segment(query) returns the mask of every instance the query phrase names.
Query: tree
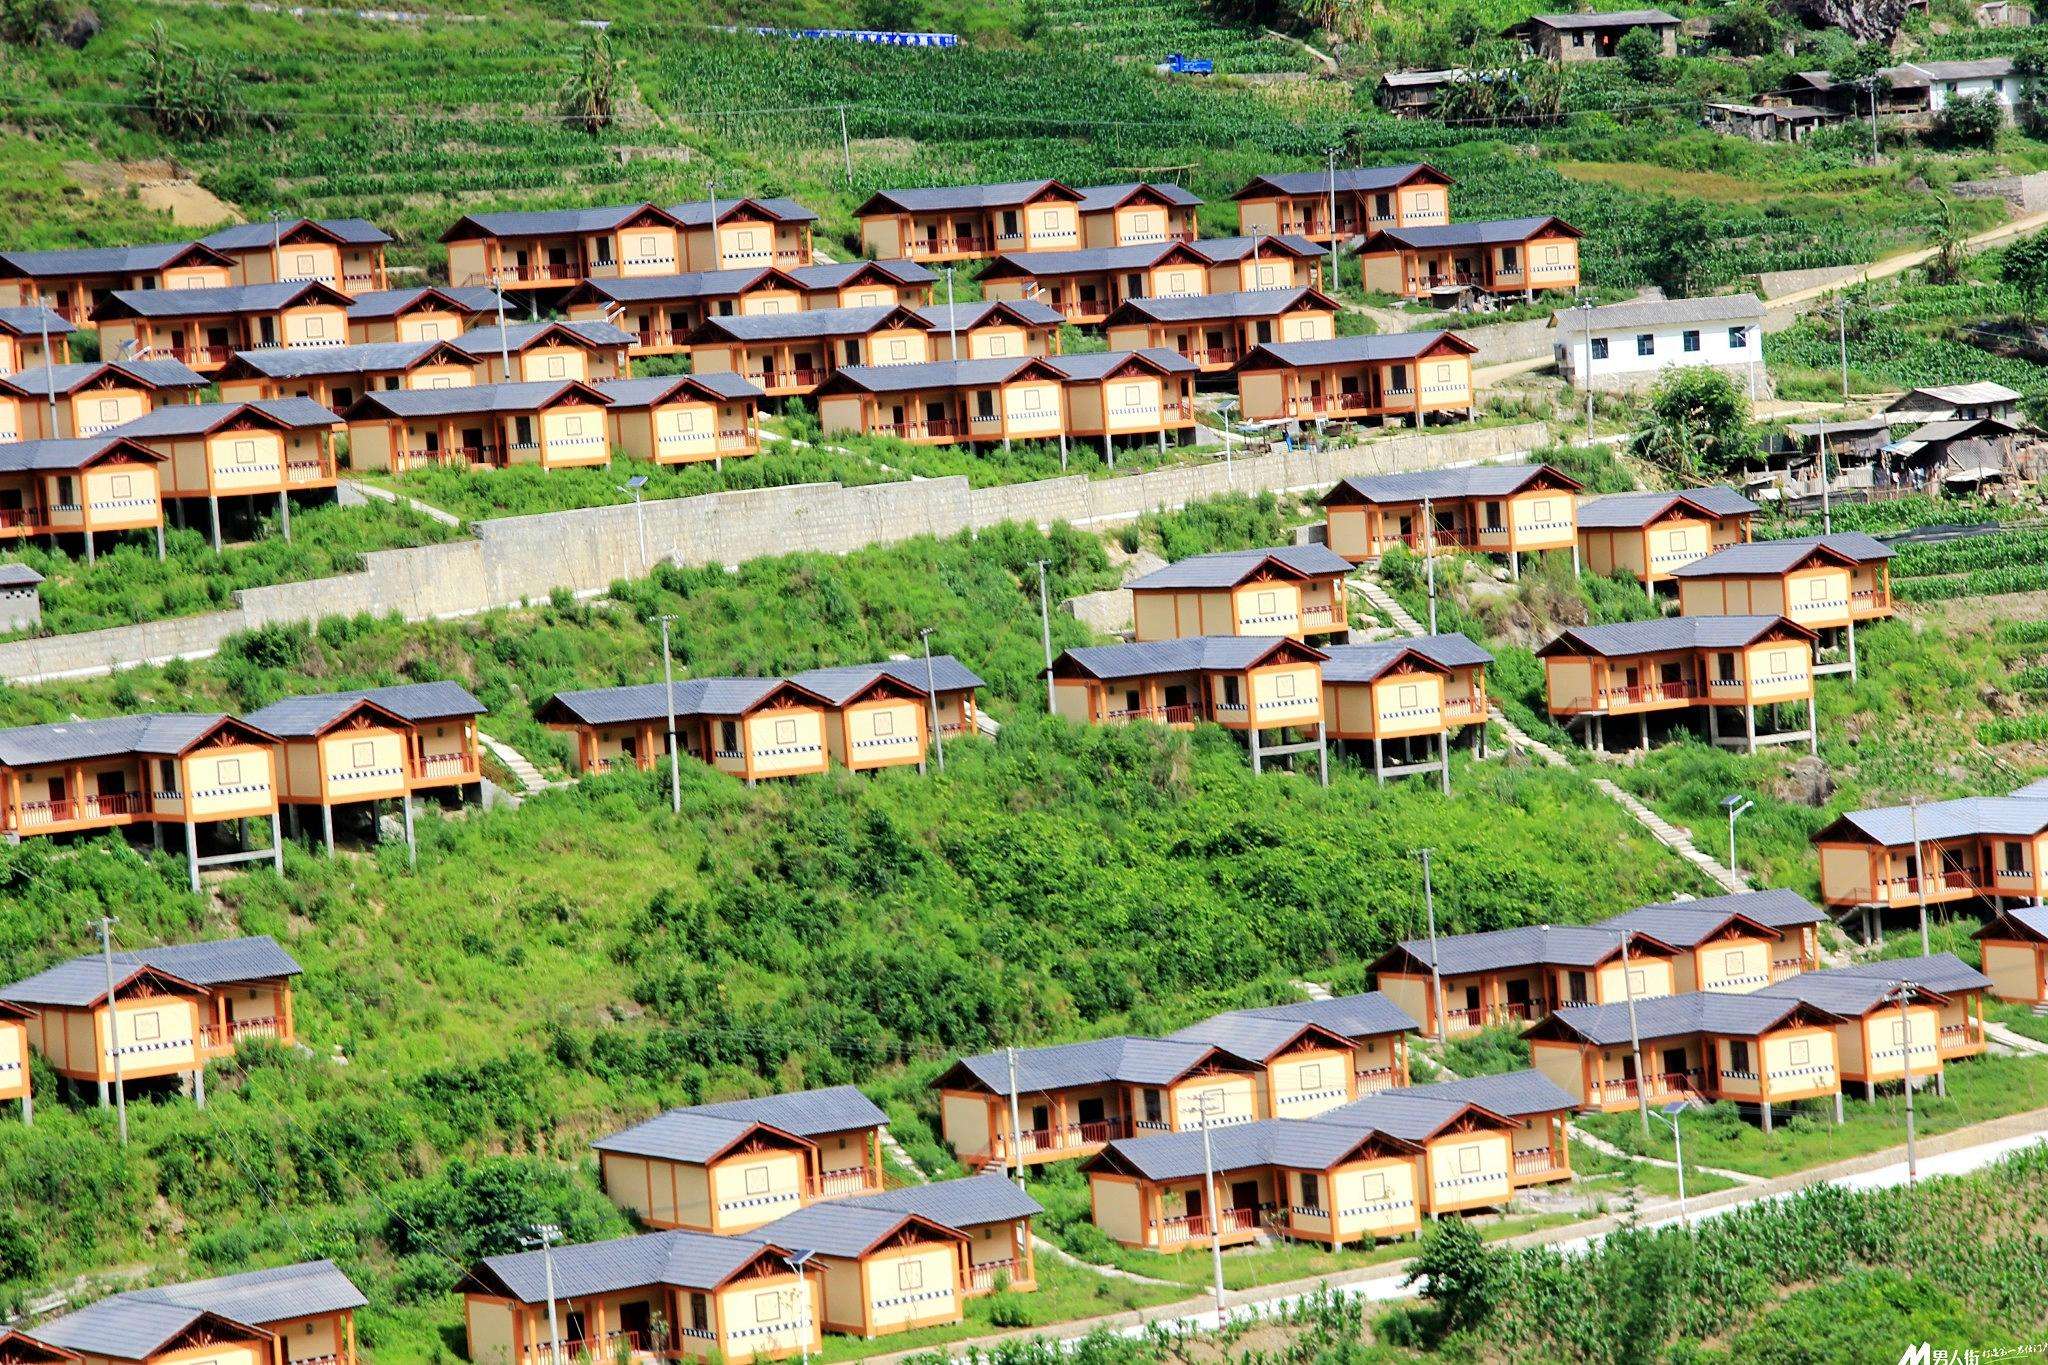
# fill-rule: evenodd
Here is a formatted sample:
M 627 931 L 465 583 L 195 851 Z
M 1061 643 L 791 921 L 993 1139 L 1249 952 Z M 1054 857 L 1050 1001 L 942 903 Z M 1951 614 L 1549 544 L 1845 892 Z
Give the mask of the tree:
M 2004 112 L 1998 101 L 1988 95 L 1952 96 L 1933 119 L 1932 132 L 1936 141 L 1946 146 L 1988 148 L 1995 144 L 2005 121 Z
M 1459 1217 L 1435 1222 L 1425 1230 L 1418 1256 L 1402 1283 L 1406 1286 L 1421 1285 L 1421 1297 L 1437 1309 L 1439 1331 L 1446 1335 L 1478 1326 L 1491 1315 L 1503 1291 L 1502 1265 L 1473 1224 Z
M 1716 40 L 1732 54 L 1740 56 L 1759 56 L 1769 53 L 1776 45 L 1777 25 L 1769 11 L 1753 0 L 1741 0 L 1716 20 L 1713 32 Z
M 611 125 L 616 117 L 622 79 L 622 64 L 610 47 L 608 36 L 602 31 L 591 34 L 581 54 L 577 68 L 563 92 L 560 102 L 560 111 L 570 125 L 594 134 Z
M 1710 244 L 1720 237 L 1703 204 L 1695 199 L 1659 199 L 1643 221 L 1636 259 L 1647 277 L 1672 298 L 1687 297 L 1718 283 L 1719 265 L 1710 254 Z
M 918 0 L 859 0 L 854 9 L 859 25 L 865 29 L 884 31 L 912 31 L 919 27 L 922 17 Z
M 1934 255 L 1930 258 L 1926 271 L 1930 283 L 1951 284 L 1961 280 L 1967 259 L 1967 236 L 1953 200 L 1948 196 L 1936 195 L 1937 214 Z
M 1644 417 L 1632 440 L 1635 454 L 1679 477 L 1694 478 L 1716 475 L 1737 465 L 1755 450 L 1755 441 L 1748 429 L 1749 405 L 1746 393 L 1727 375 L 1711 368 L 1690 367 L 1671 370 L 1652 388 L 1644 407 Z
M 1999 267 L 2000 280 L 2019 291 L 2027 318 L 2032 318 L 2043 295 L 2048 293 L 2048 236 L 2038 234 L 2021 238 L 2003 249 Z
M 1631 79 L 1644 83 L 1653 83 L 1661 80 L 1664 68 L 1662 43 L 1657 33 L 1647 27 L 1631 28 L 1617 43 L 1615 50 L 1624 71 Z

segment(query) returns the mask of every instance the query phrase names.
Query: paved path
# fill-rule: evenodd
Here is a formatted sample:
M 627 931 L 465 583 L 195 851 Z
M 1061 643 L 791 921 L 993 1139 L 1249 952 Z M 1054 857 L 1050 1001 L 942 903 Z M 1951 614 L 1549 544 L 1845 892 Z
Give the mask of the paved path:
M 1571 1138 L 1594 1150 L 1610 1156 L 1671 1170 L 1678 1170 L 1677 1163 L 1654 1157 L 1625 1151 L 1575 1124 L 1567 1124 Z M 1695 1164 L 1691 1169 L 1732 1181 L 1739 1185 L 1760 1185 L 1768 1183 L 1768 1178 L 1729 1169 L 1708 1167 Z
M 1780 1198 L 1822 1182 L 1856 1190 L 1888 1189 L 1908 1183 L 1902 1146 L 1789 1175 L 1692 1198 L 1688 1203 L 1691 1218 L 1710 1217 L 1760 1200 Z M 1211 1332 L 1219 1326 L 1218 1313 L 1203 1294 L 1178 1303 L 1045 1327 L 964 1339 L 936 1349 L 953 1358 L 1030 1338 L 1067 1343 L 1102 1329 L 1136 1340 L 1156 1326 L 1172 1331 Z M 1388 1302 L 1414 1296 L 1416 1288 L 1403 1284 L 1410 1262 L 1402 1261 L 1302 1280 L 1227 1292 L 1224 1311 L 1232 1321 L 1248 1321 L 1282 1314 L 1308 1296 L 1329 1291 L 1374 1302 Z M 1920 1178 L 1962 1174 L 1985 1167 L 2023 1147 L 2040 1144 L 2048 1134 L 2048 1108 L 1993 1120 L 1920 1141 Z M 1551 1246 L 1566 1254 L 1585 1251 L 1599 1238 L 1624 1225 L 1623 1216 L 1611 1215 L 1503 1239 L 1493 1245 L 1507 1247 Z M 1669 1226 L 1679 1222 L 1675 1201 L 1637 1207 L 1631 1218 L 1642 1228 Z M 901 1362 L 934 1349 L 870 1357 L 875 1362 Z
M 536 765 L 506 743 L 479 731 L 478 738 L 483 745 L 521 784 L 527 792 L 540 792 L 551 785 Z
M 891 1157 L 920 1184 L 929 1184 L 929 1177 L 901 1145 L 890 1130 L 885 1125 L 880 1131 L 880 1139 L 887 1155 Z
M 1747 880 L 1697 848 L 1688 831 L 1671 824 L 1607 778 L 1593 777 L 1593 784 L 1621 807 L 1665 846 L 1730 894 L 1754 890 Z M 1397 628 L 1414 637 L 1424 634 L 1423 627 L 1380 584 L 1356 574 L 1349 581 L 1354 591 L 1390 619 Z M 1566 756 L 1515 726 L 1497 707 L 1489 711 L 1491 721 L 1500 727 L 1512 747 L 1529 752 L 1551 766 L 1571 767 Z
M 1927 262 L 1936 255 L 1936 247 L 1920 248 L 1865 265 L 1844 279 L 1827 284 L 1796 290 L 1765 302 L 1768 310 L 1777 311 L 1795 307 L 1841 291 L 1855 284 L 1894 276 Z M 2048 226 L 2048 211 L 2026 215 L 1975 234 L 1965 240 L 1966 249 L 1980 249 Z
M 394 504 L 401 503 L 433 520 L 452 527 L 460 528 L 463 524 L 461 518 L 409 496 L 403 496 L 377 485 L 359 480 L 347 480 L 348 486 L 355 492 L 366 498 Z
M 2037 1055 L 2048 1056 L 2048 1044 L 2022 1034 L 1999 1022 L 1986 1020 L 1984 1025 L 1987 1037 L 2015 1051 Z

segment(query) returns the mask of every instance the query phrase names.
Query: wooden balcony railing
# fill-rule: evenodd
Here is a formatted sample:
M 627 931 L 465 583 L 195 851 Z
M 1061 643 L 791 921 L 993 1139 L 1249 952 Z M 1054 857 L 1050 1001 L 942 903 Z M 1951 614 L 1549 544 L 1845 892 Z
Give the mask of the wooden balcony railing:
M 1986 1041 L 1984 1031 L 1973 1023 L 1941 1025 L 1938 1037 L 1938 1051 L 1945 1056 L 1960 1052 L 1984 1047 Z
M 1018 1263 L 1014 1258 L 972 1264 L 969 1269 L 967 1288 L 968 1293 L 992 1293 L 999 1277 L 1007 1277 L 1013 1284 L 1016 1280 Z
M 1514 1154 L 1514 1174 L 1519 1175 L 1536 1174 L 1557 1169 L 1560 1165 L 1556 1148 L 1547 1148 L 1518 1151 Z
M 875 428 L 875 433 L 907 440 L 928 439 L 960 439 L 968 434 L 967 426 L 956 419 L 928 419 L 898 423 L 882 423 Z
M 1394 1070 L 1391 1066 L 1355 1070 L 1354 1076 L 1354 1088 L 1358 1094 L 1363 1095 L 1395 1087 L 1397 1080 Z
M 1702 695 L 1701 690 L 1692 680 L 1682 680 L 1634 685 L 1610 686 L 1602 689 L 1601 695 L 1609 701 L 1620 700 L 1632 704 L 1652 703 L 1661 701 L 1695 699 Z
M 414 776 L 439 777 L 476 772 L 477 766 L 475 754 L 465 753 L 428 755 L 414 765 Z
M 280 1022 L 275 1016 L 251 1019 L 231 1020 L 226 1024 L 204 1023 L 200 1026 L 201 1044 L 208 1048 L 228 1048 L 248 1037 L 278 1037 L 280 1032 Z
M 1647 1093 L 1650 1098 L 1696 1094 L 1702 1089 L 1704 1071 L 1698 1067 L 1686 1071 L 1650 1073 Z M 1623 1098 L 1633 1100 L 1637 1098 L 1640 1087 L 1637 1078 L 1594 1081 L 1592 1099 L 1597 1102 Z
M 1088 1123 L 1057 1125 L 1041 1129 L 1025 1129 L 1018 1136 L 1017 1153 L 1024 1156 L 1096 1146 L 1131 1136 L 1132 1126 L 1129 1120 L 1119 1117 Z M 1010 1150 L 1010 1132 L 1005 1129 L 996 1132 L 990 1153 L 997 1158 L 1007 1158 Z
M 224 364 L 233 357 L 234 348 L 226 345 L 199 345 L 195 346 L 170 346 L 149 348 L 148 355 L 157 358 L 168 358 L 188 365 L 203 364 Z
M 1200 719 L 1192 705 L 1173 705 L 1169 706 L 1143 707 L 1128 709 L 1113 709 L 1105 712 L 1105 719 L 1128 720 L 1151 720 L 1169 724 L 1190 724 Z
M 1161 1243 L 1168 1244 L 1209 1237 L 1212 1231 L 1225 1235 L 1241 1232 L 1254 1232 L 1260 1229 L 1263 1214 L 1273 1209 L 1270 1203 L 1232 1207 L 1209 1213 L 1196 1214 L 1152 1220 L 1151 1224 Z
M 25 829 L 81 821 L 117 818 L 147 814 L 151 808 L 147 794 L 142 792 L 104 794 L 50 801 L 24 803 L 20 808 L 20 827 Z
M 822 1173 L 804 1178 L 804 1193 L 808 1199 L 826 1199 L 879 1191 L 884 1187 L 878 1173 L 864 1167 Z

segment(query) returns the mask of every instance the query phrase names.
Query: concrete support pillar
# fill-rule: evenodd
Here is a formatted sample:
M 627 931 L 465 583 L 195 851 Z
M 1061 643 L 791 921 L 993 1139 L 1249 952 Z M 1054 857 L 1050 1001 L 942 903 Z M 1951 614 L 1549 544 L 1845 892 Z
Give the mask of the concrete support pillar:
M 1384 770 L 1384 748 L 1383 741 L 1379 736 L 1375 735 L 1372 741 L 1373 751 L 1373 765 L 1376 781 L 1383 786 L 1385 781 Z
M 219 500 L 216 494 L 209 493 L 208 500 L 212 547 L 217 554 L 222 548 Z
M 1574 577 L 1578 576 L 1582 571 L 1580 548 L 1575 537 L 1571 549 L 1572 565 Z
M 1946 1097 L 1946 1076 L 1945 1069 L 1935 1072 L 1935 1089 L 1938 1096 Z
M 1448 796 L 1451 790 L 1448 754 L 1449 750 L 1447 733 L 1439 732 L 1437 739 L 1437 753 L 1439 762 L 1440 782 L 1440 792 Z
M 1809 696 L 1807 700 L 1809 740 L 1809 753 L 1817 756 L 1817 707 L 1815 697 Z
M 1103 437 L 1104 454 L 1107 466 L 1112 469 L 1115 467 L 1113 439 L 1106 431 Z
M 283 839 L 281 831 L 273 821 L 272 835 L 271 858 L 275 872 L 282 878 L 284 870 Z
M 98 1107 L 103 1109 L 109 1106 L 110 1100 L 110 1091 L 109 1084 L 105 1079 L 101 1079 L 97 1082 L 98 1100 Z
M 192 1074 L 193 1084 L 193 1093 L 196 1107 L 203 1110 L 206 1106 L 205 1068 L 203 1064 L 197 1066 Z
M 1647 751 L 1650 746 L 1650 725 L 1647 711 L 1638 713 L 1639 725 L 1639 743 L 1637 747 L 1642 750 Z
M 1864 1097 L 1867 1103 L 1874 1101 L 1875 1095 L 1875 1082 L 1867 1079 L 1864 1083 Z
M 1596 713 L 1593 717 L 1593 735 L 1595 752 L 1605 752 L 1604 733 L 1604 716 Z
M 1845 1120 L 1843 1096 L 1838 1089 L 1834 1096 L 1834 1119 L 1837 1126 L 1842 1125 Z
M 401 797 L 404 833 L 407 846 L 408 867 L 417 867 L 417 853 L 414 810 L 412 799 L 409 791 Z
M 166 553 L 165 534 L 163 526 L 160 521 L 154 528 L 156 555 L 160 563 L 166 559 Z
M 32 1093 L 24 1093 L 21 1099 L 21 1115 L 24 1126 L 33 1127 L 34 1116 L 33 1097 Z
M 161 852 L 163 848 L 162 823 L 156 820 L 151 820 L 150 827 L 153 851 Z
M 1772 1133 L 1774 1126 L 1773 1105 L 1767 1101 L 1761 1105 L 1762 1130 L 1767 1134 Z
M 1063 471 L 1067 470 L 1069 455 L 1067 434 L 1063 429 L 1059 434 L 1058 439 L 1061 467 Z
M 1853 682 L 1859 679 L 1859 672 L 1855 622 L 1852 617 L 1846 627 L 1846 635 L 1848 659 L 1850 667 L 1850 675 Z
M 282 535 L 284 540 L 288 543 L 292 540 L 289 494 L 281 487 L 278 496 Z
M 1322 787 L 1327 788 L 1329 784 L 1329 749 L 1326 723 L 1318 723 L 1318 750 L 1319 782 Z
M 1756 722 L 1755 707 L 1753 703 L 1744 704 L 1745 733 L 1747 752 L 1753 755 L 1756 751 Z
M 1255 774 L 1263 772 L 1263 758 L 1260 732 L 1255 722 L 1247 731 L 1247 738 L 1252 766 Z
M 322 803 L 321 808 L 323 840 L 327 854 L 331 857 L 335 852 L 335 842 L 333 822 L 333 809 L 331 804 Z
M 200 875 L 196 842 L 196 825 L 189 819 L 183 823 L 190 889 L 196 894 L 200 889 Z
M 84 532 L 82 537 L 88 566 L 96 562 L 96 552 L 94 536 L 93 532 L 89 529 Z
M 1510 550 L 1511 579 L 1519 583 L 1519 550 Z

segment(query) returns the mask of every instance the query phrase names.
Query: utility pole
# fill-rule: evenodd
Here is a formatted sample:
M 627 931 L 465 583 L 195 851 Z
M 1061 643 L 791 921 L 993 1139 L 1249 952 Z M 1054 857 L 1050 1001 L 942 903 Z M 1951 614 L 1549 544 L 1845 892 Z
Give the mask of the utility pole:
M 1017 1054 L 1014 1046 L 1006 1047 L 1009 1083 L 1009 1107 L 1011 1130 L 1010 1168 L 1020 1190 L 1025 1188 L 1025 1167 L 1021 1145 L 1021 1125 L 1017 1067 Z
M 46 395 L 50 420 L 49 439 L 59 439 L 61 434 L 58 429 L 59 411 L 54 373 L 56 361 L 51 349 L 51 340 L 48 324 L 50 310 L 43 308 L 39 319 L 41 330 L 41 341 L 45 363 Z M 73 436 L 82 436 L 82 432 L 74 431 Z M 90 544 L 90 533 L 86 537 Z
M 1917 1182 L 1916 1128 L 1911 1050 L 1910 1020 L 1908 1004 L 1913 994 L 1918 988 L 1916 983 L 1902 979 L 1895 984 L 1894 996 L 1899 1007 L 1901 1034 L 1903 1085 L 1906 1105 L 1908 1186 Z
M 1053 658 L 1049 619 L 1049 601 L 1047 575 L 1049 560 L 1041 558 L 1036 562 L 1039 575 L 1044 656 L 1046 672 L 1047 715 L 1055 714 L 1055 694 L 1052 673 Z
M 1622 928 L 1619 932 L 1625 994 L 1628 1011 L 1632 1050 L 1635 1064 L 1637 1097 L 1642 1130 L 1647 1138 L 1649 1131 L 1649 1110 L 1647 1102 L 1648 1077 L 1644 1067 L 1640 1032 L 1628 950 L 1629 930 Z
M 1871 158 L 1873 166 L 1881 160 L 1877 108 L 1877 78 L 1874 73 L 1867 81 L 1870 98 Z
M 1338 264 L 1339 244 L 1336 217 L 1336 188 L 1335 163 L 1339 148 L 1332 146 L 1325 149 L 1328 162 L 1328 195 L 1329 225 L 1331 237 L 1329 262 L 1330 292 L 1334 295 L 1338 288 Z
M 1202 1116 L 1201 1132 L 1202 1137 L 1205 1187 L 1205 1208 L 1208 1214 L 1214 1297 L 1220 1331 L 1225 1321 L 1225 1291 L 1220 1239 L 1220 1209 L 1218 1205 L 1211 1139 L 1212 1109 L 1217 1096 L 1205 1092 L 1201 1098 Z
M 1683 1163 L 1682 1134 L 1680 1118 L 1686 1107 L 1683 1100 L 1672 1104 L 1659 1111 L 1658 1117 L 1670 1127 L 1674 1140 L 1674 1165 L 1676 1169 L 1679 1213 L 1682 1227 L 1690 1229 Z
M 1431 874 L 1431 849 L 1426 847 L 1419 850 L 1421 862 L 1429 951 L 1429 959 L 1438 1039 L 1440 1043 L 1448 1041 L 1447 1028 L 1447 1013 L 1438 961 L 1438 946 L 1433 901 L 1433 888 Z
M 1845 403 L 1849 398 L 1849 381 L 1848 358 L 1846 346 L 1846 320 L 1849 304 L 1847 292 L 1838 295 L 1837 306 L 1841 396 Z
M 1437 632 L 1436 587 L 1436 576 L 1434 572 L 1434 544 L 1435 540 L 1432 499 L 1426 494 L 1422 501 L 1423 539 L 1427 591 L 1428 625 L 1430 635 L 1434 636 Z
M 945 267 L 947 283 L 947 307 L 949 346 L 949 358 L 956 362 L 965 359 L 959 354 L 957 335 L 957 318 L 955 309 L 954 288 L 955 268 L 949 264 Z
M 496 297 L 496 313 L 500 345 L 501 371 L 500 382 L 514 382 L 509 358 L 509 341 L 506 328 L 505 305 L 503 290 L 502 271 L 493 275 Z M 502 429 L 499 438 L 503 439 Z
M 668 749 L 671 769 L 671 797 L 672 811 L 679 816 L 681 808 L 680 775 L 680 756 L 678 743 L 675 699 L 673 689 L 673 674 L 670 644 L 670 622 L 678 618 L 665 614 L 660 617 L 664 671 Z
M 931 628 L 922 628 L 919 632 L 923 644 L 933 748 L 936 754 L 938 771 L 945 772 L 945 754 L 940 727 L 940 718 L 936 693 L 933 659 L 931 652 L 930 638 L 933 632 Z
M 105 975 L 109 1046 L 112 1065 L 120 1144 L 124 1147 L 128 1144 L 129 1136 L 125 1105 L 125 1091 L 119 1031 L 119 1019 L 111 945 L 111 929 L 116 921 L 110 916 L 102 915 L 99 920 Z
M 1722 804 L 1727 813 L 1728 831 L 1728 868 L 1731 874 L 1738 874 L 1736 839 L 1736 825 L 1739 818 L 1754 807 L 1754 801 L 1736 794 L 1723 799 Z
M 1927 913 L 1927 895 L 1928 871 L 1924 863 L 1924 852 L 1920 836 L 1917 815 L 1918 796 L 1909 797 L 1909 817 L 1914 850 L 1916 893 L 1922 953 L 1923 957 L 1931 955 L 1931 951 Z
M 553 1365 L 564 1365 L 563 1345 L 560 1334 L 557 1303 L 552 1265 L 551 1246 L 562 1235 L 560 1226 L 552 1224 L 540 1224 L 534 1226 L 532 1235 L 521 1240 L 529 1247 L 538 1245 L 543 1255 L 550 1341 Z
M 1826 434 L 1824 429 L 1820 434 L 1820 468 L 1821 500 L 1824 535 L 1832 535 L 1831 494 L 1831 471 L 1829 465 L 1829 454 Z
M 1594 306 L 1589 299 L 1577 304 L 1582 316 L 1586 360 L 1582 380 L 1586 389 L 1586 434 L 1589 444 L 1594 438 L 1594 396 L 1592 380 L 1592 370 L 1593 360 L 1591 343 L 1593 326 L 1591 314 Z
M 853 164 L 851 158 L 846 106 L 842 103 L 838 108 L 838 112 L 846 181 L 849 186 L 853 183 Z
M 707 195 L 709 203 L 709 228 L 710 236 L 711 270 L 723 269 L 722 248 L 720 240 L 717 202 L 715 173 L 707 178 Z

